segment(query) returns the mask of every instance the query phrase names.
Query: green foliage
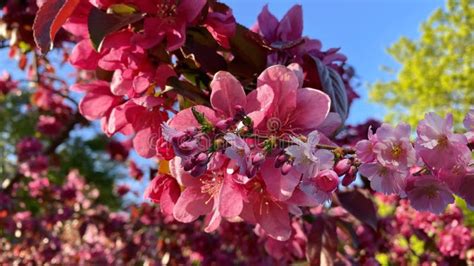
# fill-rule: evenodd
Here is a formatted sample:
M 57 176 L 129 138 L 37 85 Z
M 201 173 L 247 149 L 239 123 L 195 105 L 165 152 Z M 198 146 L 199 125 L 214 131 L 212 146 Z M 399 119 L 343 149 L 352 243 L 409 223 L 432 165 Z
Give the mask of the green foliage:
M 427 111 L 434 111 L 440 114 L 453 113 L 456 123 L 460 123 L 465 114 L 474 103 L 474 0 L 448 0 L 446 10 L 438 9 L 421 27 L 421 37 L 417 40 L 411 40 L 404 37 L 400 39 L 388 49 L 388 53 L 400 64 L 401 68 L 396 75 L 396 79 L 389 81 L 379 81 L 372 85 L 371 92 L 371 99 L 388 107 L 389 111 L 387 119 L 392 122 L 405 121 L 414 126 L 423 116 Z
M 468 208 L 466 203 L 462 198 L 456 197 L 456 205 L 460 207 L 463 213 L 464 217 L 464 224 L 469 227 L 474 228 L 474 211 Z
M 118 162 L 110 160 L 109 156 L 105 151 L 108 139 L 103 134 L 97 134 L 86 140 L 79 137 L 71 138 L 66 138 L 56 150 L 50 156 L 50 167 L 47 176 L 52 183 L 58 184 L 62 184 L 71 169 L 77 169 L 81 175 L 85 177 L 88 184 L 91 184 L 99 190 L 100 194 L 97 202 L 108 206 L 112 209 L 118 209 L 121 203 L 120 199 L 114 194 L 113 186 L 116 179 L 124 177 L 123 170 Z M 33 107 L 30 103 L 31 94 L 24 90 L 22 90 L 17 93 L 8 94 L 0 99 L 0 186 L 4 179 L 13 177 L 17 173 L 15 158 L 12 156 L 5 156 L 15 154 L 15 146 L 23 137 L 33 136 L 39 138 L 43 143 L 46 149 L 51 144 L 52 140 L 36 131 L 36 124 L 40 111 Z M 33 199 L 25 201 L 30 210 L 34 212 L 37 207 Z M 30 179 L 23 176 L 20 182 L 26 182 Z M 22 191 L 23 197 L 27 199 L 27 191 Z

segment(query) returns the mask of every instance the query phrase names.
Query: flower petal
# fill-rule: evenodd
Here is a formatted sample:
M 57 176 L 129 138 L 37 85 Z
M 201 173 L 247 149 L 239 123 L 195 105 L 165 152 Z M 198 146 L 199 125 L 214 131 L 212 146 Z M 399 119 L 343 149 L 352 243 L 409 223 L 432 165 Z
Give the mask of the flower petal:
M 223 113 L 228 117 L 232 117 L 235 113 L 235 106 L 239 105 L 240 106 L 245 107 L 247 103 L 246 96 L 242 86 L 238 80 L 234 76 L 228 72 L 222 71 L 218 71 L 215 75 L 210 85 L 212 89 L 210 100 L 213 108 Z

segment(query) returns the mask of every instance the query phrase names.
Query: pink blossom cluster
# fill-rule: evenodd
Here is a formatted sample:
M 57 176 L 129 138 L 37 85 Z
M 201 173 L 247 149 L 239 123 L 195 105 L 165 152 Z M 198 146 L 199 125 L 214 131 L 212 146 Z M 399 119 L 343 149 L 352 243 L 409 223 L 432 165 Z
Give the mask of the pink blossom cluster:
M 21 141 L 16 145 L 16 150 L 17 156 L 20 172 L 24 175 L 28 177 L 38 177 L 43 174 L 48 168 L 48 157 L 43 154 L 43 146 L 41 142 L 37 139 L 32 137 L 21 139 Z
M 11 194 L 0 193 L 0 242 L 2 249 L 0 256 L 0 263 L 7 265 L 20 263 L 31 264 L 106 265 L 147 263 L 182 264 L 219 262 L 229 264 L 242 263 L 264 265 L 276 262 L 264 252 L 263 248 L 251 246 L 259 240 L 252 232 L 252 228 L 244 224 L 226 223 L 215 236 L 199 231 L 200 223 L 190 224 L 180 224 L 164 217 L 157 208 L 146 203 L 140 204 L 133 204 L 123 211 L 113 211 L 98 202 L 99 194 L 97 189 L 87 183 L 77 170 L 73 170 L 65 177 L 64 184 L 40 183 L 38 178 L 25 183 L 19 183 L 15 193 Z M 32 202 L 40 203 L 41 212 L 30 211 L 27 206 Z
M 472 130 L 469 126 L 472 121 L 473 109 L 465 118 L 467 134 L 454 133 L 452 117 L 450 114 L 444 119 L 433 113 L 426 114 L 425 119 L 420 122 L 417 128 L 417 138 L 413 144 L 410 140 L 410 127 L 403 123 L 398 125 L 394 128 L 387 124 L 382 124 L 375 134 L 369 129 L 368 140 L 363 140 L 357 143 L 356 148 L 357 157 L 361 162 L 359 169 L 360 173 L 369 179 L 373 190 L 386 194 L 395 194 L 409 199 L 412 206 L 417 209 L 437 213 L 443 212 L 447 205 L 454 202 L 453 193 L 464 199 L 469 205 L 473 205 L 473 193 L 468 191 L 472 183 L 474 170 L 472 159 L 472 153 L 466 136 L 472 135 Z
M 257 79 L 257 88 L 246 96 L 239 81 L 229 72 L 218 72 L 211 83 L 211 108 L 199 105 L 179 112 L 163 127 L 164 139 L 170 143 L 176 155 L 170 162 L 171 175 L 161 175 L 154 179 L 147 192 L 146 196 L 159 203 L 163 212 L 182 222 L 191 222 L 205 214 L 206 231 L 215 231 L 223 219 L 230 220 L 241 219 L 259 226 L 261 230 L 271 237 L 281 241 L 288 240 L 292 233 L 290 214 L 301 215 L 300 207 L 316 206 L 330 200 L 331 194 L 339 186 L 338 174 L 332 170 L 334 163 L 334 156 L 331 151 L 316 148 L 317 143 L 331 143 L 321 132 L 332 133 L 340 124 L 337 114 L 329 112 L 330 98 L 322 92 L 311 88 L 302 88 L 302 72 L 298 65 L 285 66 L 275 65 L 265 70 Z M 280 145 L 287 141 L 287 146 Z
M 346 92 L 350 103 L 355 99 L 359 97 L 350 84 L 350 80 L 353 75 L 353 70 L 345 65 L 347 57 L 339 52 L 340 48 L 331 48 L 325 51 L 322 50 L 322 44 L 320 40 L 303 36 L 303 11 L 301 5 L 294 5 L 284 16 L 280 21 L 270 12 L 266 4 L 257 19 L 257 23 L 252 28 L 253 31 L 258 33 L 263 36 L 265 42 L 272 48 L 272 52 L 268 56 L 268 65 L 296 63 L 303 65 L 305 56 L 309 56 L 319 59 L 323 64 L 328 66 L 337 72 L 343 80 Z
M 428 212 L 419 212 L 412 208 L 408 200 L 399 198 L 393 195 L 387 196 L 376 192 L 375 197 L 379 202 L 379 207 L 391 209 L 390 213 L 386 214 L 381 218 L 379 227 L 376 233 L 369 226 L 361 225 L 356 230 L 360 243 L 359 248 L 365 256 L 360 261 L 373 259 L 381 251 L 387 254 L 389 261 L 403 264 L 410 260 L 416 259 L 416 264 L 423 265 L 429 265 L 433 263 L 449 265 L 462 263 L 462 261 L 469 263 L 474 260 L 474 245 L 472 229 L 467 223 L 465 214 L 471 213 L 455 205 L 449 205 L 445 212 L 439 215 Z
M 16 89 L 17 85 L 18 85 L 16 81 L 13 80 L 8 72 L 3 72 L 0 76 L 0 96 L 4 96 L 10 93 Z
M 99 52 L 94 49 L 88 34 L 87 17 L 93 7 L 103 10 L 114 7 L 116 1 L 82 1 L 73 16 L 64 27 L 76 36 L 78 41 L 70 56 L 70 63 L 77 68 L 85 70 L 101 69 L 112 73 L 111 81 L 96 81 L 74 85 L 71 89 L 86 94 L 79 104 L 79 111 L 89 120 L 101 119 L 103 132 L 110 136 L 119 133 L 133 137 L 133 147 L 141 156 L 149 158 L 155 156 L 160 148 L 161 123 L 169 119 L 168 112 L 172 112 L 177 97 L 174 92 L 165 93 L 165 88 L 168 78 L 177 76 L 172 64 L 171 53 L 182 47 L 186 39 L 186 27 L 199 24 L 205 26 L 220 45 L 224 47 L 229 47 L 228 39 L 235 30 L 235 22 L 230 9 L 215 8 L 211 4 L 205 20 L 200 17 L 207 1 L 169 1 L 156 0 L 152 1 L 128 1 L 127 5 L 139 13 L 146 14 L 143 21 L 143 31 L 136 32 L 129 28 L 110 34 L 104 39 Z M 149 49 L 158 45 L 165 45 L 164 57 L 153 56 Z
M 466 189 L 471 181 L 471 154 L 465 135 L 452 133 L 452 117 L 444 119 L 430 112 L 418 127 L 418 138 L 414 144 L 410 140 L 410 127 L 403 123 L 394 128 L 383 123 L 374 134 L 369 130 L 368 140 L 357 142 L 355 152 L 338 147 L 327 138 L 339 125 L 338 115 L 329 112 L 330 100 L 327 95 L 315 89 L 302 87 L 300 65 L 294 64 L 287 67 L 278 64 L 268 68 L 258 77 L 256 89 L 246 96 L 239 81 L 228 72 L 218 72 L 211 83 L 211 108 L 198 105 L 181 111 L 163 126 L 164 139 L 169 143 L 176 156 L 170 162 L 171 175 L 160 175 L 153 180 L 145 196 L 160 204 L 163 212 L 182 222 L 191 222 L 204 215 L 206 224 L 206 231 L 215 231 L 223 219 L 231 221 L 242 220 L 254 224 L 267 235 L 280 241 L 288 240 L 292 231 L 289 217 L 302 215 L 301 207 L 313 207 L 329 202 L 340 183 L 339 177 L 343 175 L 342 184 L 348 186 L 355 180 L 357 171 L 368 179 L 373 190 L 386 194 L 394 194 L 408 198 L 415 209 L 441 213 L 454 199 L 454 192 L 471 204 L 472 194 Z

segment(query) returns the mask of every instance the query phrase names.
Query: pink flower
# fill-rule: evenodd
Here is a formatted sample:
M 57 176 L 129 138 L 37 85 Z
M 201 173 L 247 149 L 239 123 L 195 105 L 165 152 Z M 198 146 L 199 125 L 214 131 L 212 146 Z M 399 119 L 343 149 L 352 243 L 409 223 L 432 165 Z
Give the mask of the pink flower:
M 359 171 L 363 176 L 367 177 L 370 181 L 371 188 L 376 191 L 386 194 L 395 194 L 404 195 L 404 191 L 406 179 L 408 175 L 408 171 L 406 170 L 395 168 L 396 169 L 387 167 L 375 162 L 376 163 L 367 163 L 363 164 L 359 167 Z
M 338 52 L 338 48 L 332 48 L 325 52 L 321 51 L 322 45 L 320 41 L 316 39 L 312 39 L 302 36 L 303 32 L 303 13 L 301 5 L 294 5 L 284 16 L 280 21 L 272 14 L 268 11 L 268 5 L 265 5 L 258 17 L 258 22 L 251 28 L 255 32 L 260 33 L 269 44 L 278 50 L 268 56 L 268 65 L 279 64 L 285 64 L 292 62 L 302 63 L 302 59 L 304 55 L 309 54 L 321 60 L 325 65 L 329 65 L 337 71 L 341 72 L 338 65 L 332 63 L 336 61 L 346 62 L 346 57 Z
M 40 155 L 43 149 L 43 146 L 41 142 L 37 139 L 33 137 L 27 137 L 22 139 L 17 143 L 16 148 L 16 152 L 19 161 L 25 161 L 35 156 Z
M 29 194 L 33 197 L 36 197 L 40 195 L 41 195 L 42 191 L 50 186 L 49 179 L 47 178 L 37 178 L 28 183 Z
M 48 157 L 47 157 L 43 155 L 37 155 L 39 156 L 32 157 L 25 161 L 21 162 L 20 167 L 20 172 L 24 175 L 28 177 L 34 177 L 34 178 L 38 177 L 46 172 L 48 168 Z
M 346 158 L 339 160 L 334 167 L 334 171 L 339 175 L 337 176 L 341 176 L 345 174 L 350 170 L 352 166 L 352 161 L 349 159 Z
M 84 39 L 76 44 L 76 45 L 73 49 L 69 58 L 69 62 L 75 67 L 80 69 L 89 70 L 95 70 L 101 57 L 101 54 L 95 51 L 91 44 L 91 39 Z
M 154 178 L 148 186 L 144 194 L 144 198 L 151 200 L 152 202 L 160 204 L 161 212 L 166 215 L 173 215 L 173 209 L 180 195 L 181 191 L 176 179 L 168 175 L 160 174 Z
M 361 160 L 362 162 L 367 163 L 373 162 L 376 158 L 376 155 L 374 151 L 374 146 L 376 145 L 377 141 L 377 136 L 373 134 L 371 127 L 369 127 L 368 132 L 368 140 L 362 140 L 358 142 L 357 143 L 355 147 L 356 149 L 357 158 Z
M 209 8 L 209 12 L 204 23 L 204 25 L 218 43 L 223 47 L 227 49 L 231 48 L 229 42 L 231 37 L 234 36 L 236 29 L 236 22 L 231 9 L 228 7 L 220 3 L 215 3 L 214 6 Z
M 265 5 L 262 10 L 258 17 L 258 23 L 252 28 L 256 32 L 260 32 L 268 42 L 273 43 L 279 41 L 294 41 L 301 38 L 303 29 L 303 18 L 302 9 L 301 5 L 294 5 L 285 15 L 280 22 L 273 14 L 271 14 L 268 9 L 268 5 Z
M 205 117 L 212 125 L 216 126 L 220 121 L 232 118 L 237 114 L 237 108 L 244 108 L 248 116 L 252 118 L 254 122 L 262 120 L 265 115 L 265 107 L 271 104 L 272 95 L 260 90 L 258 92 L 252 93 L 246 96 L 242 86 L 238 80 L 228 72 L 221 71 L 216 73 L 210 85 L 212 89 L 211 96 L 211 104 L 213 109 L 200 105 L 193 107 L 197 112 L 202 113 Z M 187 136 L 191 132 L 185 133 L 186 130 L 190 131 L 191 128 L 200 128 L 201 126 L 196 120 L 190 108 L 181 111 L 172 118 L 169 123 L 169 129 L 165 132 L 174 132 L 176 133 L 164 135 L 173 135 L 177 140 L 182 138 L 178 136 Z M 177 143 L 181 146 L 186 143 L 182 143 Z M 174 151 L 179 153 L 180 149 Z M 238 165 L 244 168 L 244 165 Z M 166 140 L 171 142 L 171 139 Z
M 472 242 L 472 232 L 469 228 L 464 226 L 460 224 L 458 220 L 453 220 L 449 225 L 444 228 L 436 244 L 439 248 L 442 254 L 449 257 L 454 256 L 460 256 L 460 258 L 464 258 L 466 255 L 466 253 L 471 246 Z
M 168 115 L 165 111 L 161 109 L 164 100 L 162 98 L 158 98 L 151 96 L 144 96 L 144 97 L 132 99 L 121 105 L 114 108 L 107 119 L 105 132 L 112 134 L 119 132 L 129 136 L 132 132 L 136 133 L 133 139 L 133 146 L 139 155 L 146 158 L 150 158 L 156 154 L 156 143 L 161 133 L 161 124 L 168 119 Z
M 186 223 L 192 222 L 202 215 L 206 215 L 205 222 L 206 227 L 205 232 L 211 232 L 218 228 L 223 217 L 229 219 L 237 217 L 241 214 L 243 207 L 243 191 L 239 184 L 234 181 L 238 178 L 236 174 L 230 173 L 226 170 L 227 162 L 222 162 L 214 168 L 209 169 L 205 174 L 197 178 L 191 176 L 183 170 L 181 166 L 175 167 L 175 162 L 171 161 L 170 166 L 172 174 L 185 187 L 178 199 L 173 209 L 173 215 L 176 220 Z
M 253 117 L 255 129 L 261 134 L 270 134 L 278 136 L 288 133 L 293 135 L 300 134 L 307 134 L 319 128 L 327 118 L 329 111 L 331 102 L 329 96 L 318 90 L 310 88 L 301 88 L 298 76 L 299 71 L 294 71 L 282 65 L 276 65 L 266 69 L 257 79 L 257 89 L 253 91 L 247 96 L 252 99 L 265 97 L 271 100 L 269 105 L 266 100 L 263 106 L 264 116 L 258 117 Z M 251 100 L 248 105 L 252 106 L 254 104 Z
M 412 207 L 419 211 L 429 211 L 433 213 L 440 214 L 444 211 L 447 205 L 454 202 L 454 198 L 451 191 L 449 189 L 442 181 L 435 177 L 430 175 L 425 175 L 423 176 L 410 177 L 414 180 L 409 180 L 407 184 L 406 191 L 409 200 Z
M 58 135 L 61 131 L 63 127 L 63 125 L 56 117 L 52 116 L 40 115 L 39 120 L 37 124 L 37 130 L 43 134 L 50 136 L 54 136 Z
M 339 183 L 338 176 L 334 171 L 330 170 L 324 170 L 319 172 L 316 176 L 302 181 L 301 190 L 313 198 L 319 203 L 322 204 L 327 201 L 331 199 L 331 195 L 337 188 Z
M 271 99 L 271 103 L 262 105 L 264 111 L 259 113 L 259 116 L 251 116 L 254 122 L 255 131 L 260 135 L 275 136 L 288 139 L 287 134 L 295 135 L 300 134 L 307 134 L 319 128 L 326 119 L 329 112 L 330 100 L 328 96 L 322 92 L 311 88 L 300 88 L 300 84 L 297 72 L 280 65 L 276 65 L 268 68 L 261 74 L 257 80 L 257 89 L 251 92 L 248 96 L 259 95 L 266 96 Z M 299 182 L 300 178 L 298 171 L 294 171 L 284 176 L 280 170 L 275 168 L 273 164 L 267 164 L 262 165 L 263 177 L 268 188 L 272 191 L 272 195 L 279 199 L 289 198 Z
M 464 119 L 463 124 L 467 131 L 465 134 L 466 137 L 468 141 L 468 143 L 474 144 L 474 109 L 471 109 Z
M 117 106 L 123 102 L 123 97 L 113 95 L 110 90 L 108 83 L 103 81 L 94 81 L 87 84 L 76 84 L 71 87 L 71 90 L 81 92 L 85 92 L 86 94 L 80 102 L 79 105 L 79 110 L 83 116 L 89 120 L 94 120 L 109 116 L 113 108 Z
M 240 137 L 233 133 L 227 133 L 224 138 L 230 146 L 225 150 L 225 155 L 236 163 L 239 168 L 240 175 L 244 175 L 249 178 L 254 177 L 258 169 L 265 159 L 265 156 L 260 152 L 251 152 L 249 145 Z
M 186 27 L 191 24 L 198 16 L 207 2 L 204 0 L 185 0 L 181 1 L 173 0 L 153 0 L 151 1 L 137 1 L 136 3 L 140 11 L 147 13 L 147 16 L 144 21 L 144 33 L 135 37 L 136 42 L 141 46 L 146 49 L 150 48 L 158 44 L 164 40 L 166 40 L 167 49 L 170 51 L 174 51 L 184 45 L 186 37 Z
M 376 133 L 378 142 L 374 146 L 373 150 L 377 157 L 377 161 L 383 165 L 391 167 L 406 168 L 413 166 L 416 162 L 416 153 L 409 139 L 410 133 L 410 126 L 406 124 L 400 124 L 395 128 L 394 128 L 387 124 L 382 124 L 382 126 L 378 128 Z
M 293 161 L 293 165 L 297 171 L 301 173 L 303 178 L 311 178 L 315 176 L 320 170 L 329 169 L 334 165 L 334 157 L 333 153 L 328 150 L 323 149 L 319 149 L 316 147 L 320 140 L 320 133 L 317 131 L 312 131 L 308 136 L 307 142 L 304 142 L 297 138 L 292 136 L 291 140 L 297 145 L 288 146 L 285 150 L 286 154 L 290 156 Z
M 271 237 L 279 241 L 285 241 L 290 238 L 292 231 L 289 214 L 289 206 L 284 202 L 274 200 L 273 197 L 262 189 L 258 189 L 260 182 L 253 183 L 258 188 L 251 191 L 248 196 L 248 201 L 245 202 L 241 217 L 248 222 L 253 222 L 260 226 L 265 233 Z
M 465 128 L 469 131 L 474 131 L 474 109 L 471 109 L 465 117 L 463 121 L 463 124 Z
M 443 119 L 434 113 L 429 113 L 425 115 L 425 119 L 420 122 L 417 129 L 418 137 L 415 146 L 415 148 L 425 163 L 435 171 L 442 169 L 448 169 L 458 164 L 467 165 L 471 159 L 471 154 L 470 150 L 467 146 L 467 140 L 465 136 L 461 134 L 454 134 L 452 131 L 452 115 L 448 115 L 445 119 Z

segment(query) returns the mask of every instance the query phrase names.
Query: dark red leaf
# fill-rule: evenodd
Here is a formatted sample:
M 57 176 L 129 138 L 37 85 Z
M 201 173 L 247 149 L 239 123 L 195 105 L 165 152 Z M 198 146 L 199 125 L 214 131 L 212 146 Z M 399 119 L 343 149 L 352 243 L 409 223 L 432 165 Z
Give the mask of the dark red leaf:
M 343 208 L 344 208 L 356 218 L 362 222 L 370 226 L 376 231 L 377 225 L 377 218 L 376 209 L 374 203 L 368 198 L 358 190 L 351 190 L 353 191 L 342 192 L 338 194 L 338 198 Z
M 125 15 L 109 14 L 100 10 L 96 8 L 92 8 L 88 20 L 88 26 L 90 38 L 92 42 L 93 47 L 99 52 L 104 38 L 109 34 L 115 32 L 128 25 L 136 22 L 142 19 L 145 16 L 142 14 L 129 14 Z
M 336 220 L 332 217 L 325 215 L 319 215 L 315 217 L 315 218 L 310 231 L 308 235 L 308 240 L 306 252 L 306 256 L 308 261 L 311 265 L 332 265 L 337 255 L 337 248 L 338 240 L 337 233 Z
M 41 51 L 44 54 L 51 50 L 53 45 L 54 38 L 57 33 L 62 26 L 71 15 L 74 11 L 80 0 L 47 0 L 41 7 L 38 11 L 33 25 L 33 32 L 35 41 L 37 46 Z
M 252 78 L 262 72 L 267 67 L 267 57 L 268 51 L 262 44 L 261 37 L 257 34 L 253 32 L 241 25 L 237 24 L 235 35 L 231 38 L 230 42 L 234 57 L 233 61 L 229 65 L 230 72 L 244 78 Z
M 303 67 L 305 71 L 305 86 L 323 91 L 331 98 L 331 111 L 338 113 L 343 120 L 347 119 L 349 105 L 347 97 L 347 94 L 344 83 L 339 74 L 333 69 L 325 65 L 317 58 L 306 54 L 303 58 Z
M 203 28 L 193 28 L 188 30 L 186 41 L 186 44 L 183 49 L 186 55 L 186 57 L 194 61 L 196 65 L 202 68 L 205 72 L 213 74 L 220 70 L 226 70 L 227 68 L 226 61 L 222 56 L 218 54 L 218 46 L 217 42 L 213 39 L 212 35 Z

